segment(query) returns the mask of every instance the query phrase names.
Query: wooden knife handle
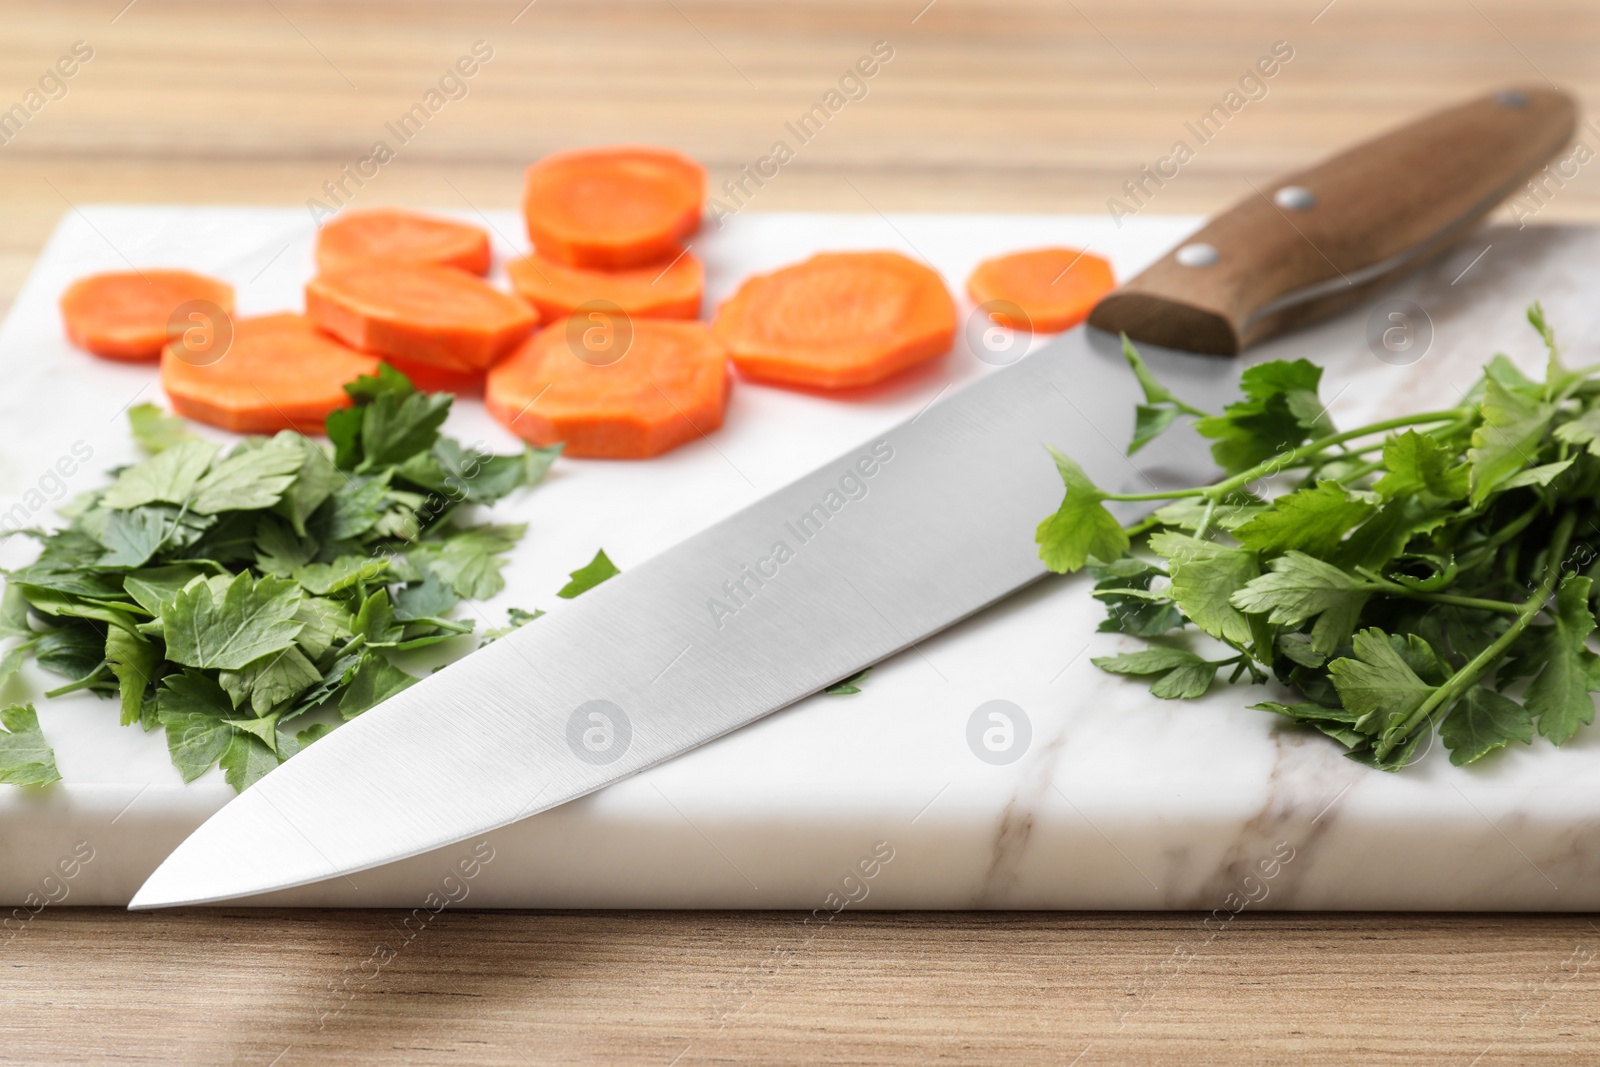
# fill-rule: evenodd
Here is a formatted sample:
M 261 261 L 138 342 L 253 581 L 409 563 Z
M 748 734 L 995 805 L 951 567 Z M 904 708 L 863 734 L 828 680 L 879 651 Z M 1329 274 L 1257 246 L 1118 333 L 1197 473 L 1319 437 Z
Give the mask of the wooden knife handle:
M 1101 300 L 1087 320 L 1096 328 L 1175 348 L 1224 355 L 1354 304 L 1375 288 L 1444 251 L 1572 140 L 1578 108 L 1569 94 L 1547 88 L 1521 87 L 1504 90 L 1432 114 L 1258 189 L 1128 283 Z

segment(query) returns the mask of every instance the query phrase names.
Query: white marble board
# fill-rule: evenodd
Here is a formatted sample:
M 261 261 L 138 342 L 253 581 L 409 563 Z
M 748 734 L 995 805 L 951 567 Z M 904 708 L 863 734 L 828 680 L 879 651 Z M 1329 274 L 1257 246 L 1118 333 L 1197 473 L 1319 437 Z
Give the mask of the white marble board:
M 1559 751 L 1541 742 L 1461 770 L 1436 748 L 1399 776 L 1370 771 L 1342 758 L 1338 747 L 1244 707 L 1270 693 L 1222 686 L 1200 702 L 1169 704 L 1087 662 L 1133 642 L 1093 631 L 1101 613 L 1080 579 L 1048 580 L 875 669 L 859 696 L 811 698 L 708 746 L 584 799 L 466 844 L 340 880 L 261 898 L 271 904 L 420 906 L 429 897 L 482 907 L 933 908 L 1199 908 L 1224 917 L 1243 908 L 1592 909 L 1600 905 L 1600 731 L 1590 728 Z M 154 368 L 97 361 L 65 343 L 54 303 L 75 276 L 128 266 L 188 266 L 235 282 L 243 315 L 297 307 L 311 267 L 312 220 L 294 209 L 92 206 L 66 215 L 0 330 L 0 513 L 44 495 L 78 492 L 135 455 L 121 414 L 132 402 L 161 399 Z M 500 505 L 495 516 L 531 523 L 502 595 L 482 608 L 483 624 L 499 624 L 508 605 L 561 610 L 553 591 L 601 545 L 625 569 L 876 433 L 989 369 L 961 339 L 945 361 L 847 401 L 737 383 L 723 431 L 648 464 L 565 460 L 544 487 Z M 164 854 L 232 795 L 218 772 L 185 787 L 169 763 L 161 735 L 117 726 L 115 706 L 86 695 L 42 700 L 52 678 L 29 667 L 0 697 L 36 700 L 65 781 L 42 791 L 0 787 L 0 902 L 124 903 Z M 1578 364 L 1600 361 L 1600 230 L 1484 230 L 1394 293 L 1426 308 L 1434 336 L 1425 358 L 1404 367 L 1378 361 L 1364 342 L 1365 308 L 1306 337 L 1329 368 L 1325 392 L 1340 423 L 1454 400 L 1494 350 L 1536 368 L 1542 356 L 1520 312 L 1540 297 Z M 958 291 L 971 267 L 986 255 L 1054 242 L 1094 248 L 1126 279 L 1192 229 L 1198 219 L 1052 216 L 744 214 L 694 241 L 708 268 L 708 308 L 746 276 L 825 249 L 895 247 L 932 261 Z M 969 716 L 992 698 L 1020 705 L 1032 726 L 1027 750 L 1006 766 L 978 760 L 966 741 Z M 504 450 L 514 443 L 473 400 L 461 400 L 447 430 Z M 515 216 L 491 213 L 500 263 L 524 245 Z M 93 456 L 59 486 L 48 473 L 75 446 Z M 0 565 L 19 564 L 32 548 L 19 538 L 0 546 Z

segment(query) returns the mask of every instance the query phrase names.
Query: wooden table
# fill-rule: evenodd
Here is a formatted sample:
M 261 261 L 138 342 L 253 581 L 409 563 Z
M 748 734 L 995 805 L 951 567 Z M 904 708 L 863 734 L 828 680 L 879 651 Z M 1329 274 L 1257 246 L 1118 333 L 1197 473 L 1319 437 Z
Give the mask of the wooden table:
M 1590 0 L 1353 0 L 974 3 L 970 0 L 751 3 L 647 0 L 376 4 L 273 0 L 225 6 L 178 0 L 0 3 L 0 110 L 11 107 L 80 39 L 94 54 L 0 149 L 0 300 L 9 301 L 50 229 L 71 205 L 96 201 L 304 203 L 344 175 L 479 40 L 494 53 L 367 184 L 345 189 L 356 202 L 511 207 L 524 163 L 560 146 L 626 140 L 673 143 L 708 163 L 715 187 L 736 177 L 880 40 L 894 57 L 749 205 L 749 209 L 1098 211 L 1281 40 L 1295 56 L 1143 210 L 1212 212 L 1274 173 L 1431 106 L 1508 82 L 1555 83 L 1600 106 L 1600 9 Z M 1596 1057 L 1600 928 L 1586 917 L 1247 915 L 1190 959 L 1198 917 L 1183 915 L 879 915 L 849 912 L 810 940 L 793 915 L 717 913 L 537 914 L 447 913 L 379 969 L 373 947 L 399 941 L 397 914 L 213 911 L 144 915 L 50 907 L 0 950 L 0 1060 L 293 1064 L 332 1060 L 355 1063 L 697 1062 L 1416 1063 L 1592 1062 Z M 1586 169 L 1539 207 L 1539 221 L 1600 218 L 1600 182 Z

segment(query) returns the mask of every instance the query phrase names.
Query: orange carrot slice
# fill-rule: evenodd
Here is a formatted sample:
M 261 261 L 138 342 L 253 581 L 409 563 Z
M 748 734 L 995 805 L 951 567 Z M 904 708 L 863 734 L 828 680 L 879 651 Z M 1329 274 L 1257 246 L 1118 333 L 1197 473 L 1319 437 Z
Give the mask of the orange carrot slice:
M 508 264 L 512 287 L 538 310 L 543 322 L 571 315 L 579 306 L 596 301 L 607 302 L 631 316 L 646 318 L 693 319 L 698 316 L 703 292 L 704 270 L 700 261 L 685 250 L 667 262 L 613 271 L 601 271 L 569 266 L 538 254 Z
M 611 337 L 612 350 L 603 354 L 584 348 L 583 320 L 562 320 L 545 329 L 488 372 L 485 393 L 486 407 L 502 425 L 529 442 L 543 446 L 564 440 L 566 456 L 639 460 L 654 456 L 717 429 L 722 422 L 729 384 L 726 351 L 701 323 L 643 319 L 631 322 L 631 342 Z
M 674 151 L 649 146 L 623 145 L 553 153 L 527 169 L 523 205 L 529 236 L 542 256 L 580 267 L 615 269 L 639 266 L 671 258 L 683 238 L 697 230 L 706 189 L 705 168 Z
M 1000 300 L 1019 307 L 1028 316 L 1032 330 L 1047 333 L 1065 330 L 1083 321 L 1098 300 L 1116 286 L 1110 265 L 1104 259 L 1075 249 L 1051 247 L 1008 254 L 983 261 L 974 269 L 967 282 L 968 295 L 978 305 Z
M 372 262 L 391 264 L 450 266 L 483 276 L 488 271 L 491 259 L 488 235 L 477 227 L 396 208 L 386 208 L 342 214 L 321 228 L 318 237 L 316 254 L 318 269 L 326 274 Z
M 305 434 L 321 434 L 327 414 L 351 402 L 341 387 L 358 376 L 375 374 L 379 360 L 353 350 L 316 329 L 305 316 L 285 313 L 235 321 L 231 345 L 215 362 L 205 362 L 211 355 L 198 356 L 178 341 L 168 346 L 161 356 L 161 382 L 176 412 L 189 418 L 238 433 L 270 433 L 289 428 Z
M 234 294 L 231 284 L 186 271 L 148 269 L 143 271 L 96 274 L 74 282 L 61 297 L 60 306 L 68 338 L 77 346 L 102 357 L 127 361 L 157 360 L 171 336 L 171 319 L 181 306 L 194 301 L 207 302 L 225 314 L 232 314 Z M 186 320 L 179 328 L 189 327 Z
M 306 287 L 307 315 L 317 325 L 357 349 L 461 372 L 481 371 L 529 335 L 538 323 L 537 313 L 523 301 L 461 271 L 444 267 L 365 264 L 314 278 Z
M 832 389 L 870 385 L 949 350 L 956 329 L 955 305 L 940 276 L 929 268 L 893 252 L 824 253 L 770 274 L 752 277 L 719 309 L 712 329 L 728 348 L 741 374 L 775 383 Z

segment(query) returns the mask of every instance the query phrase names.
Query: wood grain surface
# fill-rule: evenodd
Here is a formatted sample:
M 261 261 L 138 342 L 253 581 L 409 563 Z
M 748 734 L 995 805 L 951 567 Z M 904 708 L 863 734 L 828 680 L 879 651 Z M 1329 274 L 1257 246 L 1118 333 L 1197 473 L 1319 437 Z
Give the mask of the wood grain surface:
M 480 40 L 494 51 L 359 190 L 345 180 L 352 202 L 511 208 L 525 163 L 552 148 L 628 139 L 674 144 L 708 163 L 715 187 L 736 179 L 881 40 L 894 54 L 772 180 L 731 206 L 741 209 L 1064 211 L 1214 212 L 1269 178 L 1422 111 L 1507 83 L 1550 83 L 1600 108 L 1600 7 L 1591 0 L 1299 0 L 1291 2 L 867 0 L 768 3 L 688 0 L 425 2 L 39 0 L 0 3 L 0 300 L 8 304 L 51 227 L 77 203 L 118 201 L 303 204 L 339 180 Z M 1215 941 L 1200 941 L 1197 917 L 1181 915 L 845 915 L 812 938 L 787 914 L 446 914 L 409 940 L 400 914 L 215 911 L 133 915 L 50 906 L 0 946 L 0 1062 L 15 1063 L 783 1063 L 1302 1063 L 1425 1064 L 1580 1063 L 1600 1060 L 1600 930 L 1588 917 L 1242 915 Z M 1155 195 L 1131 199 L 1123 185 L 1160 159 L 1280 41 L 1295 53 Z M 1584 165 L 1502 214 L 1540 221 L 1600 218 L 1600 166 Z M 24 125 L 2 121 L 80 40 L 94 51 L 66 80 L 47 80 Z

